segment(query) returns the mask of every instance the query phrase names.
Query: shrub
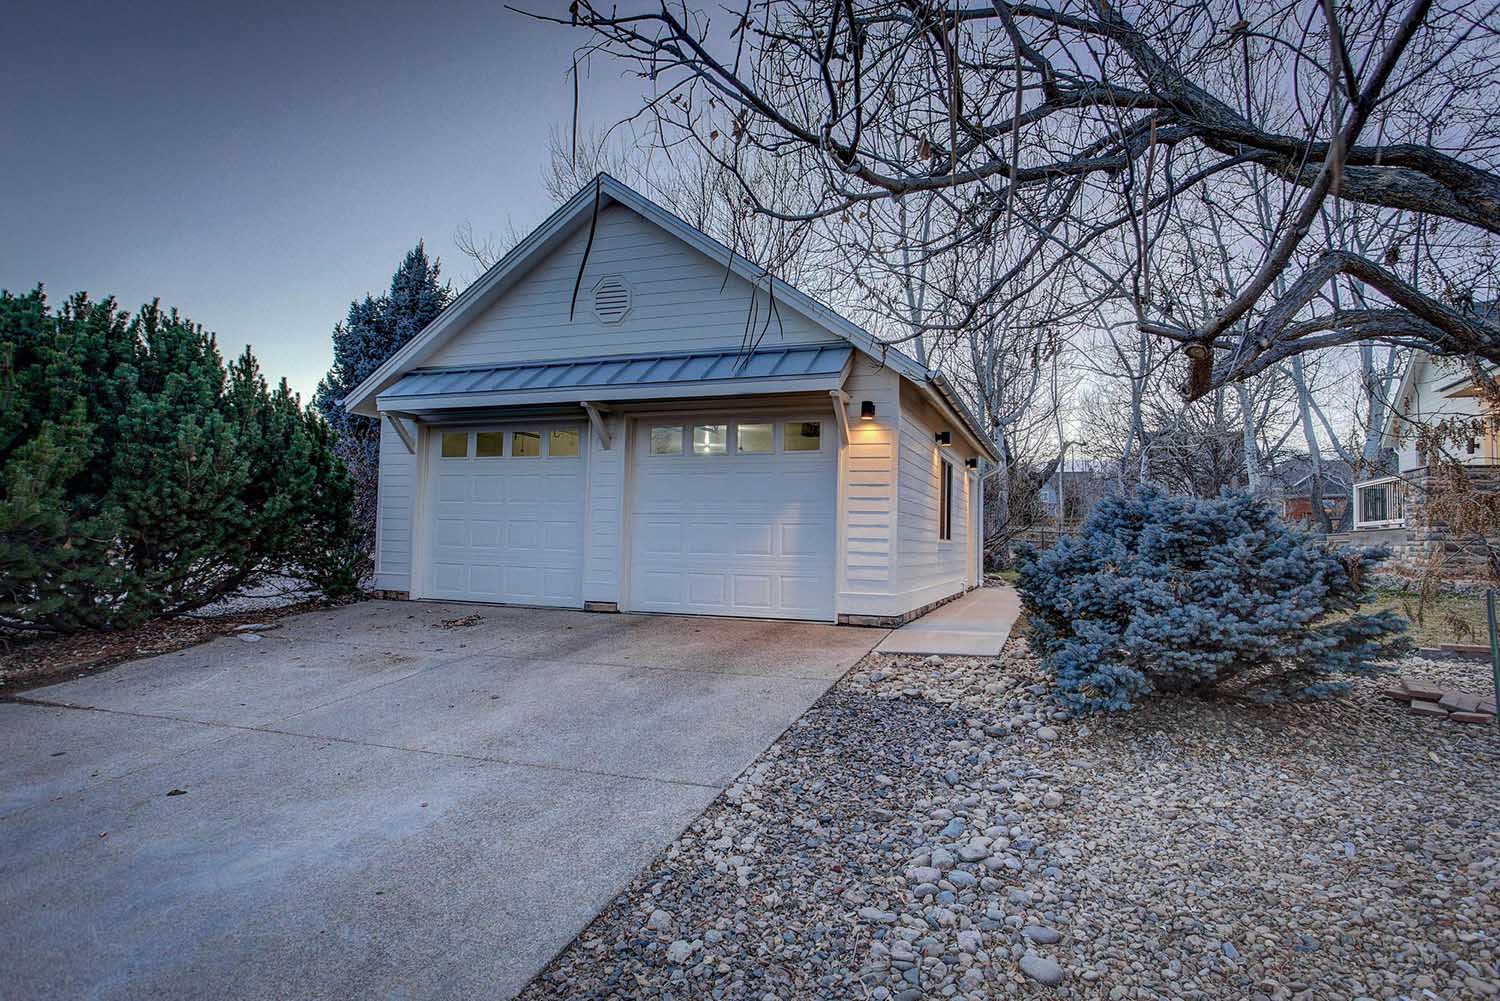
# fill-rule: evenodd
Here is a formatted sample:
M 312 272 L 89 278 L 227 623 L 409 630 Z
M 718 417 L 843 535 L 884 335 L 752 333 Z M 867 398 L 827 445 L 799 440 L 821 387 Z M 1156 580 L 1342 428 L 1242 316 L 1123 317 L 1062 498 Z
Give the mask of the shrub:
M 310 580 L 334 598 L 352 591 L 350 509 L 352 489 L 330 446 L 330 434 L 319 416 L 304 409 L 285 384 L 270 392 L 250 351 L 226 368 L 211 334 L 152 303 L 132 318 L 109 300 L 94 302 L 79 294 L 54 313 L 40 288 L 22 297 L 0 292 L 0 627 L 61 632 L 117 628 L 203 606 L 274 570 Z
M 1331 552 L 1310 535 L 1282 523 L 1270 505 L 1242 494 L 1199 501 L 1144 491 L 1135 497 L 1108 499 L 1097 506 L 1080 531 L 1046 551 L 1023 550 L 1018 559 L 1019 587 L 1032 630 L 1031 640 L 1055 680 L 1060 702 L 1076 711 L 1127 710 L 1136 698 L 1157 692 L 1203 692 L 1232 682 L 1260 698 L 1321 697 L 1346 691 L 1349 678 L 1376 672 L 1375 661 L 1400 654 L 1408 647 L 1403 620 L 1391 612 L 1360 614 L 1358 608 L 1367 591 L 1364 571 L 1387 554 L 1376 550 Z

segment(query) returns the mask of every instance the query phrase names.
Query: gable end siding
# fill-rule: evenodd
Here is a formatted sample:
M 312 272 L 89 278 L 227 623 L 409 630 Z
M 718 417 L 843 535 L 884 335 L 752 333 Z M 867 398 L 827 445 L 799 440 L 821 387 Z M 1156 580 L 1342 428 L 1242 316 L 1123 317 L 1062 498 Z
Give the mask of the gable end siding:
M 579 357 L 698 350 L 735 350 L 742 346 L 750 316 L 765 348 L 782 344 L 843 343 L 842 339 L 782 306 L 772 316 L 767 295 L 725 269 L 623 206 L 611 205 L 601 212 L 572 320 L 567 315 L 588 235 L 584 225 L 422 364 L 431 368 L 489 365 Z M 594 312 L 592 291 L 605 276 L 619 276 L 631 289 L 631 308 L 623 320 L 606 324 Z

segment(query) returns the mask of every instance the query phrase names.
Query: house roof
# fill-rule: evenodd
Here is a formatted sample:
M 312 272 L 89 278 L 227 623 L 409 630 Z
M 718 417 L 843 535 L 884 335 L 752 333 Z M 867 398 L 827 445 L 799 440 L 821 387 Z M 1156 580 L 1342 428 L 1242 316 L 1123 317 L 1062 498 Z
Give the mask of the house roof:
M 435 405 L 510 406 L 578 400 L 582 395 L 591 400 L 637 399 L 679 395 L 725 395 L 770 391 L 824 390 L 840 388 L 852 360 L 853 346 L 824 344 L 739 351 L 628 355 L 451 369 L 417 369 L 401 377 L 377 396 L 381 410 L 416 412 Z
M 933 372 L 803 292 L 765 273 L 760 267 L 608 174 L 600 174 L 465 290 L 441 314 L 343 399 L 343 406 L 352 411 L 375 417 L 377 399 L 402 376 L 418 368 L 449 338 L 521 280 L 533 265 L 594 217 L 595 212 L 612 203 L 622 205 L 745 280 L 773 295 L 779 307 L 789 308 L 891 368 L 915 384 L 939 409 L 953 416 L 964 437 L 994 462 L 999 454 L 957 392 L 941 373 Z

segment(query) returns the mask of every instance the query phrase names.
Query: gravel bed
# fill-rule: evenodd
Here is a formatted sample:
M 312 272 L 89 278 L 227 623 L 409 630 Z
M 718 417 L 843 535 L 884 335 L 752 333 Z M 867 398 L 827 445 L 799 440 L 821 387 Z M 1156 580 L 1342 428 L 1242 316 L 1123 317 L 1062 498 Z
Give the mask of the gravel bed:
M 1339 702 L 1283 707 L 1191 699 L 1155 702 L 1122 716 L 1072 720 L 1054 708 L 1022 641 L 1014 639 L 999 661 L 870 656 L 826 694 L 568 947 L 520 996 L 526 998 L 869 998 L 884 1001 L 1041 995 L 1096 998 L 1489 998 L 1500 992 L 1500 730 L 1418 719 L 1379 697 L 1380 681 L 1365 681 Z M 1488 691 L 1488 665 L 1456 661 L 1406 661 L 1402 671 L 1476 692 Z

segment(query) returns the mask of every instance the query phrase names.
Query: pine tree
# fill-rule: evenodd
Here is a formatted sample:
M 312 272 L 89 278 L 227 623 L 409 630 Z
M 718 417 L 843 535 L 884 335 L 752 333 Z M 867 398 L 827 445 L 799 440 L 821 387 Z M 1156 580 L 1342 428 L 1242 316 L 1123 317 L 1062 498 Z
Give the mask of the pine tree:
M 79 294 L 52 313 L 40 288 L 22 297 L 0 292 L 0 627 L 67 632 L 114 628 L 199 607 L 274 571 L 314 581 L 332 598 L 350 593 L 357 578 L 351 518 L 352 487 L 332 449 L 330 431 L 284 385 L 271 394 L 250 351 L 226 368 L 211 333 L 152 302 L 132 318 L 107 299 L 96 303 Z
M 1202 692 L 1233 684 L 1261 698 L 1321 697 L 1346 691 L 1349 678 L 1371 674 L 1407 647 L 1404 621 L 1390 611 L 1369 615 L 1358 611 L 1369 590 L 1367 571 L 1388 554 L 1378 550 L 1332 552 L 1311 535 L 1283 523 L 1269 504 L 1242 493 L 1198 500 L 1143 491 L 1136 497 L 1107 499 L 1098 505 L 1077 534 L 1040 553 L 1024 548 L 1018 562 L 1023 603 L 1031 628 L 1030 641 L 1055 679 L 1060 701 L 1079 711 L 1128 709 L 1136 698 L 1158 692 Z
M 370 296 L 351 302 L 345 321 L 336 326 L 333 333 L 334 363 L 319 385 L 312 402 L 334 433 L 336 451 L 354 481 L 354 523 L 366 553 L 373 552 L 378 476 L 380 429 L 377 420 L 344 411 L 340 401 L 438 316 L 453 297 L 451 286 L 440 281 L 440 262 L 428 259 L 422 242 L 407 254 L 392 279 L 389 291 L 378 299 Z

